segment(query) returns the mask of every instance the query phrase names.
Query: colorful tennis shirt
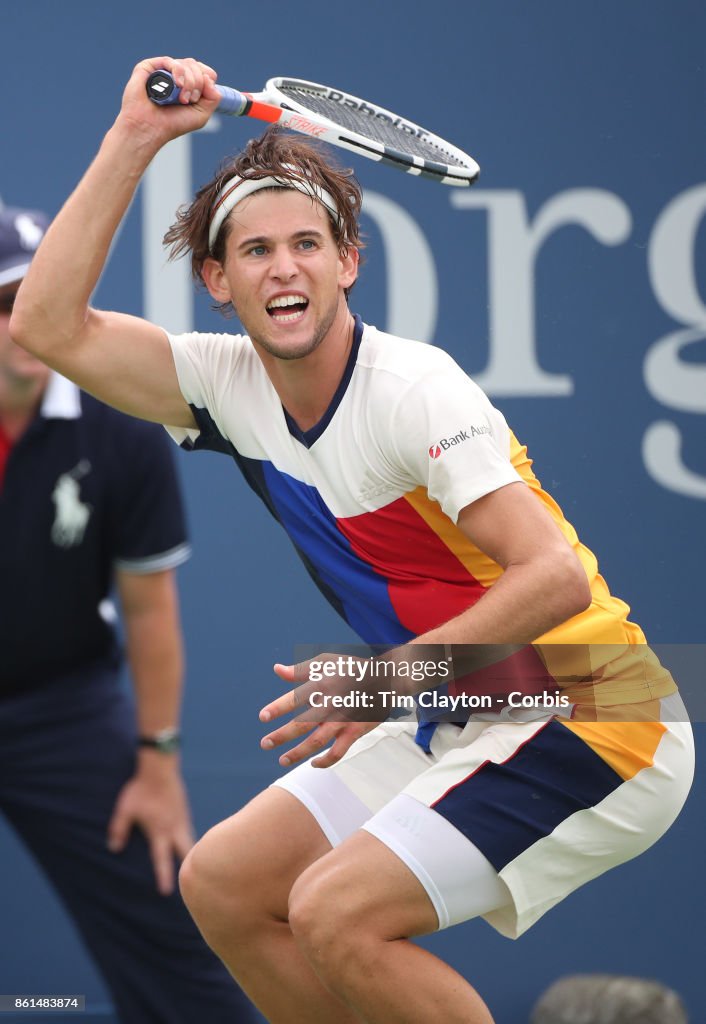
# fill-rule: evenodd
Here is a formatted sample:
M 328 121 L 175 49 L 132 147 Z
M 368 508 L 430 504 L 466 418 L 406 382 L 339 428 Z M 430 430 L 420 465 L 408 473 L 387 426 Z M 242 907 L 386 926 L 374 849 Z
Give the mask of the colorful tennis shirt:
M 385 334 L 356 320 L 354 341 L 344 375 L 325 415 L 312 429 L 302 432 L 284 409 L 249 338 L 239 335 L 193 333 L 170 337 L 181 392 L 192 408 L 199 430 L 168 427 L 170 434 L 187 449 L 212 449 L 232 456 L 246 479 L 290 537 L 307 570 L 328 601 L 367 644 L 399 645 L 461 613 L 477 601 L 502 573 L 502 567 L 475 546 L 456 525 L 461 509 L 490 492 L 520 481 L 529 486 L 550 513 L 584 565 L 594 598 L 590 607 L 538 640 L 550 676 L 569 688 L 571 699 L 586 698 L 585 683 L 601 675 L 601 703 L 616 704 L 658 698 L 674 691 L 674 684 L 650 653 L 640 628 L 627 620 L 628 606 L 610 594 L 592 553 L 579 542 L 576 533 L 534 475 L 528 455 L 484 393 L 444 350 Z M 642 645 L 639 670 L 617 673 L 602 668 L 632 645 Z

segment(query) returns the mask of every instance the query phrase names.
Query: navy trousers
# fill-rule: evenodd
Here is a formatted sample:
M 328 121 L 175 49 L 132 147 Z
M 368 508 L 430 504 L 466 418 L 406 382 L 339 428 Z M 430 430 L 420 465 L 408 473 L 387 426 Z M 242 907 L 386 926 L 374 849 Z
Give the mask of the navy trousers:
M 106 829 L 118 791 L 135 770 L 135 725 L 132 704 L 114 672 L 103 669 L 61 678 L 29 691 L 0 696 L 0 808 L 54 885 L 81 933 L 88 950 L 110 989 L 120 1021 L 124 1024 L 249 1024 L 262 1020 L 200 936 L 177 892 L 167 898 L 157 893 L 146 841 L 137 828 L 124 852 L 115 855 L 106 849 Z

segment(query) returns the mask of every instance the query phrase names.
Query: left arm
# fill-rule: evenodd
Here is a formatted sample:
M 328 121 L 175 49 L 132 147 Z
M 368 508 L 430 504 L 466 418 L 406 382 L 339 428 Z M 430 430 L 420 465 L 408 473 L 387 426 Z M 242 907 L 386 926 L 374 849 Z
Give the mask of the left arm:
M 139 735 L 152 736 L 164 729 L 177 726 L 179 721 L 183 670 L 183 656 L 175 575 L 173 569 L 143 575 L 120 569 L 116 575 L 126 639 L 127 655 L 136 698 Z M 135 773 L 119 793 L 108 828 L 108 847 L 116 853 L 125 846 L 132 828 L 137 825 L 144 831 L 149 843 L 158 889 L 165 895 L 173 890 L 175 879 L 174 856 L 184 857 L 194 842 L 187 797 L 181 776 L 179 752 L 164 753 L 148 748 L 139 748 Z
M 475 545 L 503 568 L 503 573 L 477 603 L 451 620 L 417 638 L 411 643 L 478 644 L 527 644 L 587 608 L 591 602 L 591 592 L 586 574 L 577 556 L 548 512 L 524 483 L 516 482 L 490 493 L 461 510 L 457 525 Z
M 390 655 L 401 660 L 412 659 L 414 646 L 435 644 L 472 645 L 527 644 L 585 609 L 591 603 L 591 592 L 585 572 L 578 558 L 547 511 L 524 483 L 516 482 L 491 492 L 461 510 L 457 525 L 473 543 L 502 567 L 504 572 L 476 603 L 453 618 L 419 636 Z M 377 724 L 323 722 L 314 729 L 315 723 L 294 719 L 265 737 L 262 742 L 267 749 L 291 741 L 312 730 L 311 735 L 279 760 L 287 765 L 310 756 L 335 739 L 333 747 L 315 761 L 316 767 L 327 767 L 340 759 L 354 740 Z M 263 709 L 260 720 L 267 721 L 297 709 L 297 690 L 292 690 Z M 295 682 L 295 667 L 277 665 L 276 672 L 288 682 Z M 423 681 L 417 690 L 427 688 Z

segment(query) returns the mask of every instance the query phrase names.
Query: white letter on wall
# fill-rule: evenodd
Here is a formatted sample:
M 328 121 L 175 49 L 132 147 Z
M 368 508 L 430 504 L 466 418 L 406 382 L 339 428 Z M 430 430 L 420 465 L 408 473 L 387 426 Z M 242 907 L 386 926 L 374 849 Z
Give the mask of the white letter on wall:
M 689 345 L 706 339 L 706 307 L 700 298 L 695 271 L 695 245 L 698 228 L 706 210 L 706 186 L 700 185 L 685 191 L 666 206 L 655 223 L 648 246 L 648 268 L 650 280 L 656 296 L 666 313 L 683 325 L 682 329 L 670 333 L 657 341 L 647 353 L 643 369 L 646 386 L 653 397 L 670 408 L 684 412 L 706 414 L 706 367 L 680 360 L 680 352 Z M 665 488 L 690 497 L 706 499 L 706 477 L 687 469 L 681 457 L 682 437 L 679 428 L 671 421 L 658 421 L 649 427 L 643 439 L 643 460 L 650 475 Z
M 161 240 L 169 226 L 174 222 L 177 208 L 192 199 L 191 150 L 191 135 L 186 135 L 173 140 L 158 153 L 148 168 L 142 183 L 142 249 L 143 271 L 143 311 L 146 319 L 176 333 L 193 331 L 193 286 L 188 258 L 169 263 Z
M 541 207 L 532 224 L 528 223 L 524 196 L 518 191 L 473 191 L 452 193 L 452 204 L 459 209 L 486 209 L 488 214 L 488 263 L 490 314 L 490 350 L 487 368 L 473 378 L 486 392 L 503 396 L 565 396 L 574 392 L 571 376 L 547 372 L 540 367 L 537 356 L 534 268 L 539 251 L 547 238 L 559 228 L 566 225 L 580 225 L 604 245 L 616 245 L 625 241 L 631 230 L 631 214 L 624 201 L 611 192 L 599 189 L 571 189 L 554 196 Z
M 436 269 L 432 253 L 425 236 L 411 215 L 398 204 L 381 194 L 366 192 L 362 211 L 373 219 L 381 234 L 385 255 L 387 282 L 387 317 L 386 330 L 401 337 L 430 342 L 436 326 L 438 293 Z

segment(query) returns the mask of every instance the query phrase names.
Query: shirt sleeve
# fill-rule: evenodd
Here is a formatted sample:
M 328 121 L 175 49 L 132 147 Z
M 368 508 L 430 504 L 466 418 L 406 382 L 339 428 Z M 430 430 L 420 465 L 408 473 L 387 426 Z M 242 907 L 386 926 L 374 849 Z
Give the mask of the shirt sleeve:
M 510 460 L 510 431 L 504 418 L 483 392 L 457 365 L 450 361 L 449 366 L 429 372 L 411 384 L 393 408 L 390 435 L 395 441 L 397 457 L 415 481 L 426 487 L 429 497 L 438 502 L 447 516 L 456 524 L 461 509 L 487 494 L 521 479 Z
M 165 332 L 172 350 L 179 386 L 183 396 L 191 407 L 198 424 L 198 429 L 169 426 L 164 427 L 175 442 L 185 448 L 209 448 L 215 450 L 224 450 L 224 441 L 228 437 L 220 415 L 224 393 L 244 356 L 245 340 L 242 335 L 208 334 L 198 332 L 176 335 Z
M 115 568 L 139 574 L 146 574 L 174 568 L 188 559 L 190 552 L 180 486 L 171 446 L 160 426 L 117 414 L 112 428 L 114 465 L 121 467 L 112 477 L 107 513 L 111 526 L 113 564 Z

